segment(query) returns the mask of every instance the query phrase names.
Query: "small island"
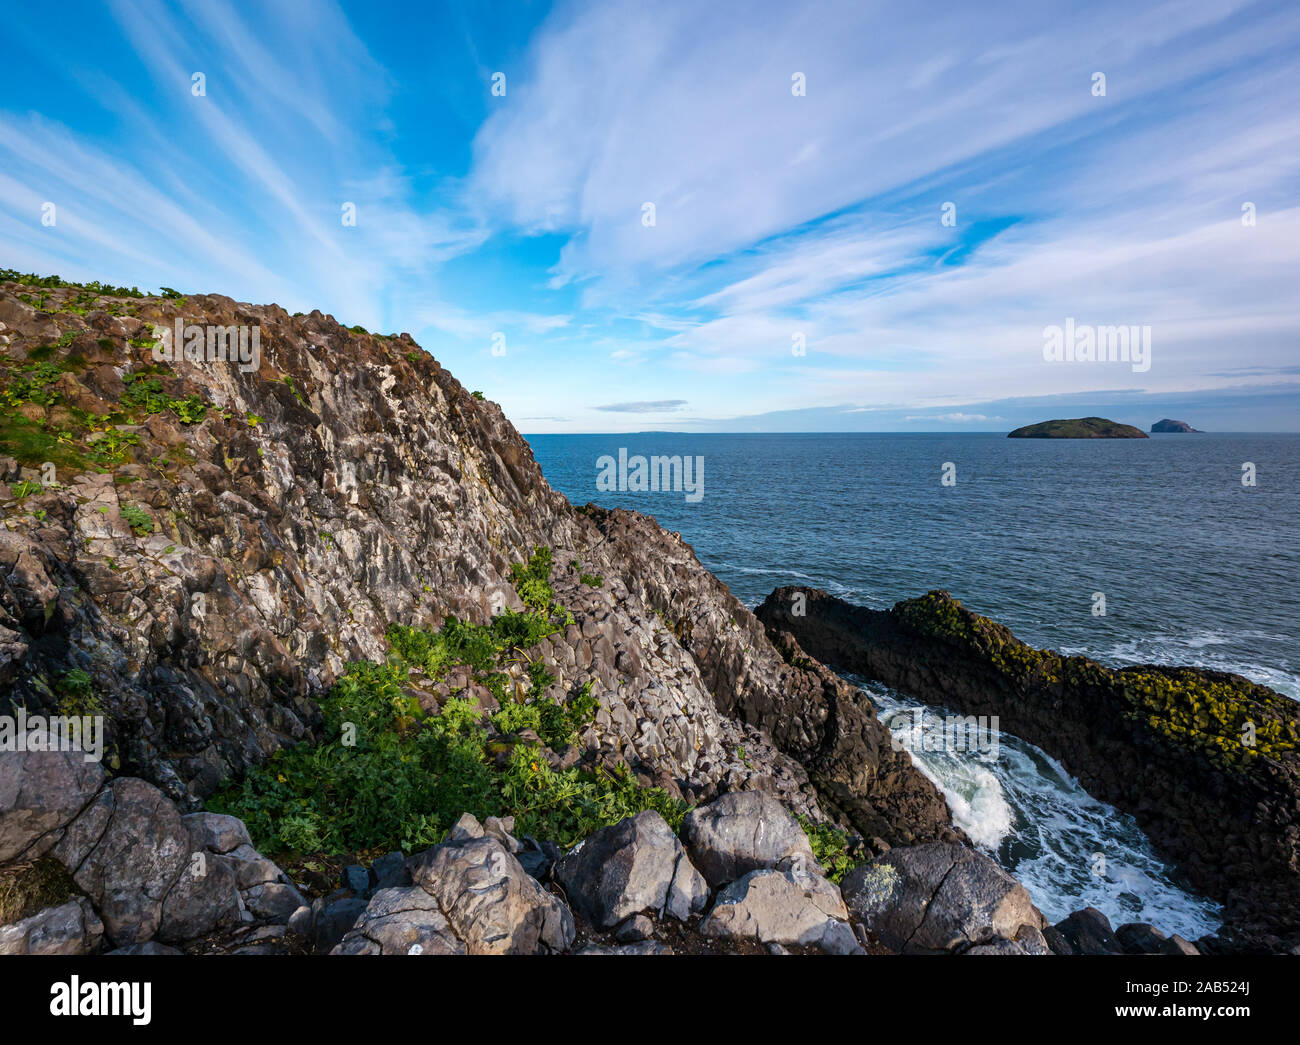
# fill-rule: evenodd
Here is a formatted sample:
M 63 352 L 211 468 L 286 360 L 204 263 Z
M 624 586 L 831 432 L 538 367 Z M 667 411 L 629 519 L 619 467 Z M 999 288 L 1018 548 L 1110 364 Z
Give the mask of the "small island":
M 1204 434 L 1199 430 L 1194 428 L 1185 422 L 1166 418 L 1154 423 L 1149 430 L 1153 433 L 1187 433 Z
M 1081 439 L 1120 438 L 1148 438 L 1147 434 L 1133 426 L 1094 416 L 1074 419 L 1057 419 L 1021 427 L 1008 434 L 1008 438 Z

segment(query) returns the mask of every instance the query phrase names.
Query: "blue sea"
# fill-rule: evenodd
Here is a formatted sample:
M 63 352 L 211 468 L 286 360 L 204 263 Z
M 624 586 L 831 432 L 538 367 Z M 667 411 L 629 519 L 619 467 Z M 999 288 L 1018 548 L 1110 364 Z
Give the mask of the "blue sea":
M 873 609 L 941 587 L 1035 646 L 1088 655 L 1106 664 L 1181 664 L 1235 671 L 1300 700 L 1300 435 L 1248 434 L 1155 435 L 1146 440 L 1010 440 L 999 434 L 716 434 L 642 433 L 618 435 L 536 435 L 527 437 L 548 480 L 574 503 L 637 509 L 683 535 L 703 563 L 752 608 L 780 584 L 809 584 Z M 989 764 L 964 754 L 921 753 L 917 761 L 944 791 L 958 823 L 1030 889 L 1040 907 L 1053 920 L 1090 903 L 1116 923 L 1143 920 L 1193 939 L 1220 925 L 1216 906 L 1184 889 L 1130 818 L 1090 797 L 1042 750 L 1002 734 L 1000 758 Z M 689 456 L 703 461 L 703 497 L 693 503 L 680 491 L 598 490 L 599 458 L 622 450 L 629 455 Z M 915 702 L 875 685 L 864 685 L 883 712 L 915 706 Z

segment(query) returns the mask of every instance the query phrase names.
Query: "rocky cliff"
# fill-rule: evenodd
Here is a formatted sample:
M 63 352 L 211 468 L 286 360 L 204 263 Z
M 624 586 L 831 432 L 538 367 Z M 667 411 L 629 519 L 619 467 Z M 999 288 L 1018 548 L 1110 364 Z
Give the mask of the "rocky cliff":
M 316 312 L 305 316 L 210 295 L 184 296 L 0 274 L 0 728 L 0 857 L 0 953 L 667 953 L 674 952 L 1195 953 L 1192 945 L 1143 924 L 1112 929 L 1095 910 L 1049 927 L 1023 887 L 963 842 L 938 791 L 892 743 L 866 697 L 804 651 L 791 633 L 768 629 L 702 567 L 689 546 L 642 514 L 572 506 L 546 483 L 528 447 L 494 404 L 464 388 L 407 335 L 375 335 Z M 102 762 L 51 738 L 49 715 L 107 721 Z
M 317 312 L 304 316 L 213 295 L 150 297 L 128 289 L 19 278 L 11 272 L 0 290 L 0 564 L 0 712 L 94 710 L 109 720 L 106 765 L 114 775 L 150 780 L 185 812 L 280 749 L 324 735 L 319 700 L 354 661 L 384 661 L 393 624 L 436 631 L 449 615 L 478 626 L 524 606 L 513 567 L 544 546 L 555 566 L 546 579 L 568 619 L 505 668 L 512 688 L 528 684 L 528 662 L 541 660 L 552 697 L 585 688 L 599 706 L 576 745 L 586 765 L 626 768 L 639 781 L 697 803 L 726 790 L 762 787 L 814 822 L 829 819 L 886 844 L 955 838 L 942 797 L 889 740 L 862 694 L 795 650 L 774 647 L 753 615 L 701 566 L 690 547 L 643 515 L 573 507 L 546 483 L 526 443 L 493 403 L 469 392 L 407 335 L 376 336 Z M 247 362 L 161 347 L 161 331 L 256 329 L 260 355 Z M 471 686 L 488 712 L 494 695 Z M 413 692 L 428 707 L 438 693 Z

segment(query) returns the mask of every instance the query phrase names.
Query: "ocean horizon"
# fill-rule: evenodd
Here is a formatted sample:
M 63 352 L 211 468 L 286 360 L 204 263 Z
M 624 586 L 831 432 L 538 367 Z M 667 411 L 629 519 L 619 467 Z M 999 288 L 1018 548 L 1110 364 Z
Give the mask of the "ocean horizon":
M 1034 646 L 1088 656 L 1113 668 L 1137 664 L 1183 665 L 1234 672 L 1300 700 L 1300 653 L 1292 639 L 1300 598 L 1291 582 L 1300 572 L 1300 433 L 1206 433 L 1117 440 L 1011 440 L 1002 433 L 675 433 L 657 432 L 526 436 L 547 479 L 575 504 L 637 510 L 682 536 L 702 562 L 752 609 L 780 585 L 816 586 L 852 603 L 878 609 L 941 588 Z M 914 759 L 944 792 L 958 825 L 1026 885 L 1051 917 L 1091 904 L 1117 923 L 1146 919 L 1192 939 L 1218 927 L 1218 907 L 1193 893 L 1155 852 L 1132 818 L 1089 796 L 1049 755 L 1017 738 L 1002 736 L 1000 759 L 988 765 L 966 754 L 914 752 Z M 599 457 L 626 455 L 702 457 L 704 496 L 694 504 L 677 491 L 598 490 Z M 872 697 L 883 717 L 922 706 L 882 686 L 849 677 Z M 1091 855 L 1111 853 L 1107 877 L 1090 875 Z M 1254 486 L 1243 485 L 1246 464 L 1254 465 Z

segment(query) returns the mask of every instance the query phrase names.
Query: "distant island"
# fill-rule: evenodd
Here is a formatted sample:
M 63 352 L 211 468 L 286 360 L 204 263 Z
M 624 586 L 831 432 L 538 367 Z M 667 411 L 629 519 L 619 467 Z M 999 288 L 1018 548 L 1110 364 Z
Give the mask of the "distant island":
M 1166 418 L 1159 421 L 1153 424 L 1150 429 L 1152 433 L 1189 433 L 1204 434 L 1185 422 Z
M 1135 427 L 1099 417 L 1086 417 L 1074 419 L 1057 419 L 1021 427 L 1008 434 L 1008 438 L 1081 439 L 1122 438 L 1148 439 L 1147 434 Z

